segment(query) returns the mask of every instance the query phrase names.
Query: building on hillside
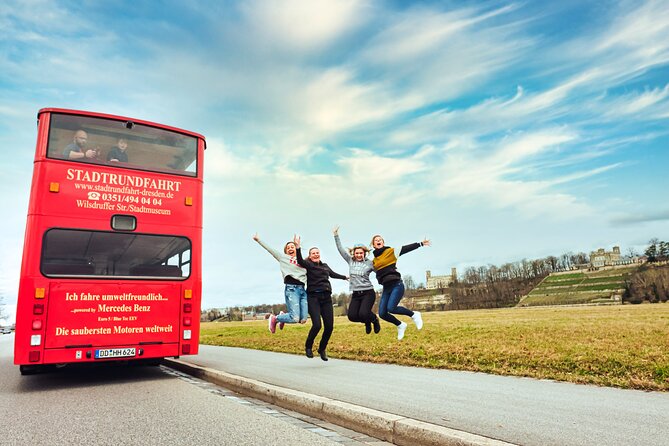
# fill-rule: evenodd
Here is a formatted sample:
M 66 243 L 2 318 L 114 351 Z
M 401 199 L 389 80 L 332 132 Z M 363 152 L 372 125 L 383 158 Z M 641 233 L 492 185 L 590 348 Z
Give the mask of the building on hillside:
M 426 289 L 432 289 L 445 288 L 457 280 L 457 275 L 456 268 L 452 268 L 450 275 L 432 276 L 430 270 L 426 271 Z
M 614 246 L 612 251 L 605 251 L 604 247 L 590 253 L 590 263 L 591 267 L 596 268 L 607 266 L 611 266 L 619 264 L 621 261 L 621 255 L 619 246 Z

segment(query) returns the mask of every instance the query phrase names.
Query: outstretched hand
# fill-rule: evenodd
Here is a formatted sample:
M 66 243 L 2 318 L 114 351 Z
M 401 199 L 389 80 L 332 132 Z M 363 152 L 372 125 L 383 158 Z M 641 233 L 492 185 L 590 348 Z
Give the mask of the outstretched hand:
M 253 241 L 254 239 L 257 243 L 259 241 L 259 237 L 257 231 L 253 236 Z
M 335 236 L 338 235 L 339 227 L 339 225 L 338 225 L 333 228 L 333 233 Z
M 295 244 L 296 249 L 300 249 L 300 245 L 301 239 L 298 235 L 295 234 L 293 239 L 293 243 Z
M 431 241 L 429 239 L 425 238 L 422 242 L 422 245 L 425 246 L 431 246 Z

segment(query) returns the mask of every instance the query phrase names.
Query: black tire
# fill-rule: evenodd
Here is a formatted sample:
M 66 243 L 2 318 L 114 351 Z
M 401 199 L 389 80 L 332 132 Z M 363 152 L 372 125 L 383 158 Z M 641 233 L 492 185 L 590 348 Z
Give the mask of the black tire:
M 19 367 L 21 375 L 24 376 L 32 375 L 40 373 L 42 370 L 42 366 L 38 365 L 20 365 Z

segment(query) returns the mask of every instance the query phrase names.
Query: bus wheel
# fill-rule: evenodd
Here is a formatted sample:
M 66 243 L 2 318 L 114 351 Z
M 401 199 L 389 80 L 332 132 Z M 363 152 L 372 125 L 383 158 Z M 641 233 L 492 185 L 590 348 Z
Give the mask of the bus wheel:
M 40 373 L 43 369 L 43 367 L 39 365 L 21 365 L 19 366 L 21 375 L 25 376 L 28 375 L 32 375 Z
M 162 364 L 163 360 L 163 358 L 150 358 L 148 359 L 141 359 L 136 361 L 135 364 L 139 366 L 158 366 Z
M 155 358 L 147 361 L 146 365 L 151 366 L 160 366 L 163 362 L 163 358 Z

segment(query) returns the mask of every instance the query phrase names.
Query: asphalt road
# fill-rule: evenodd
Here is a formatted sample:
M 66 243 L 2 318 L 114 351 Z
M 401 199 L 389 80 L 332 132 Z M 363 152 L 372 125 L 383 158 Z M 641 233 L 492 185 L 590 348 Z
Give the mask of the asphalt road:
M 218 445 L 290 445 L 297 444 L 330 446 L 339 444 L 313 432 L 239 403 L 233 398 L 223 397 L 178 377 L 161 367 L 101 367 L 80 369 L 64 368 L 54 373 L 21 377 L 17 366 L 12 365 L 14 335 L 0 335 L 0 442 L 3 446 L 16 445 Z
M 521 445 L 531 446 L 666 445 L 669 438 L 669 393 L 625 390 L 512 377 L 504 377 L 479 373 L 424 369 L 332 359 L 328 362 L 301 356 L 224 347 L 201 346 L 199 356 L 182 356 L 185 361 L 272 384 L 319 395 Z

